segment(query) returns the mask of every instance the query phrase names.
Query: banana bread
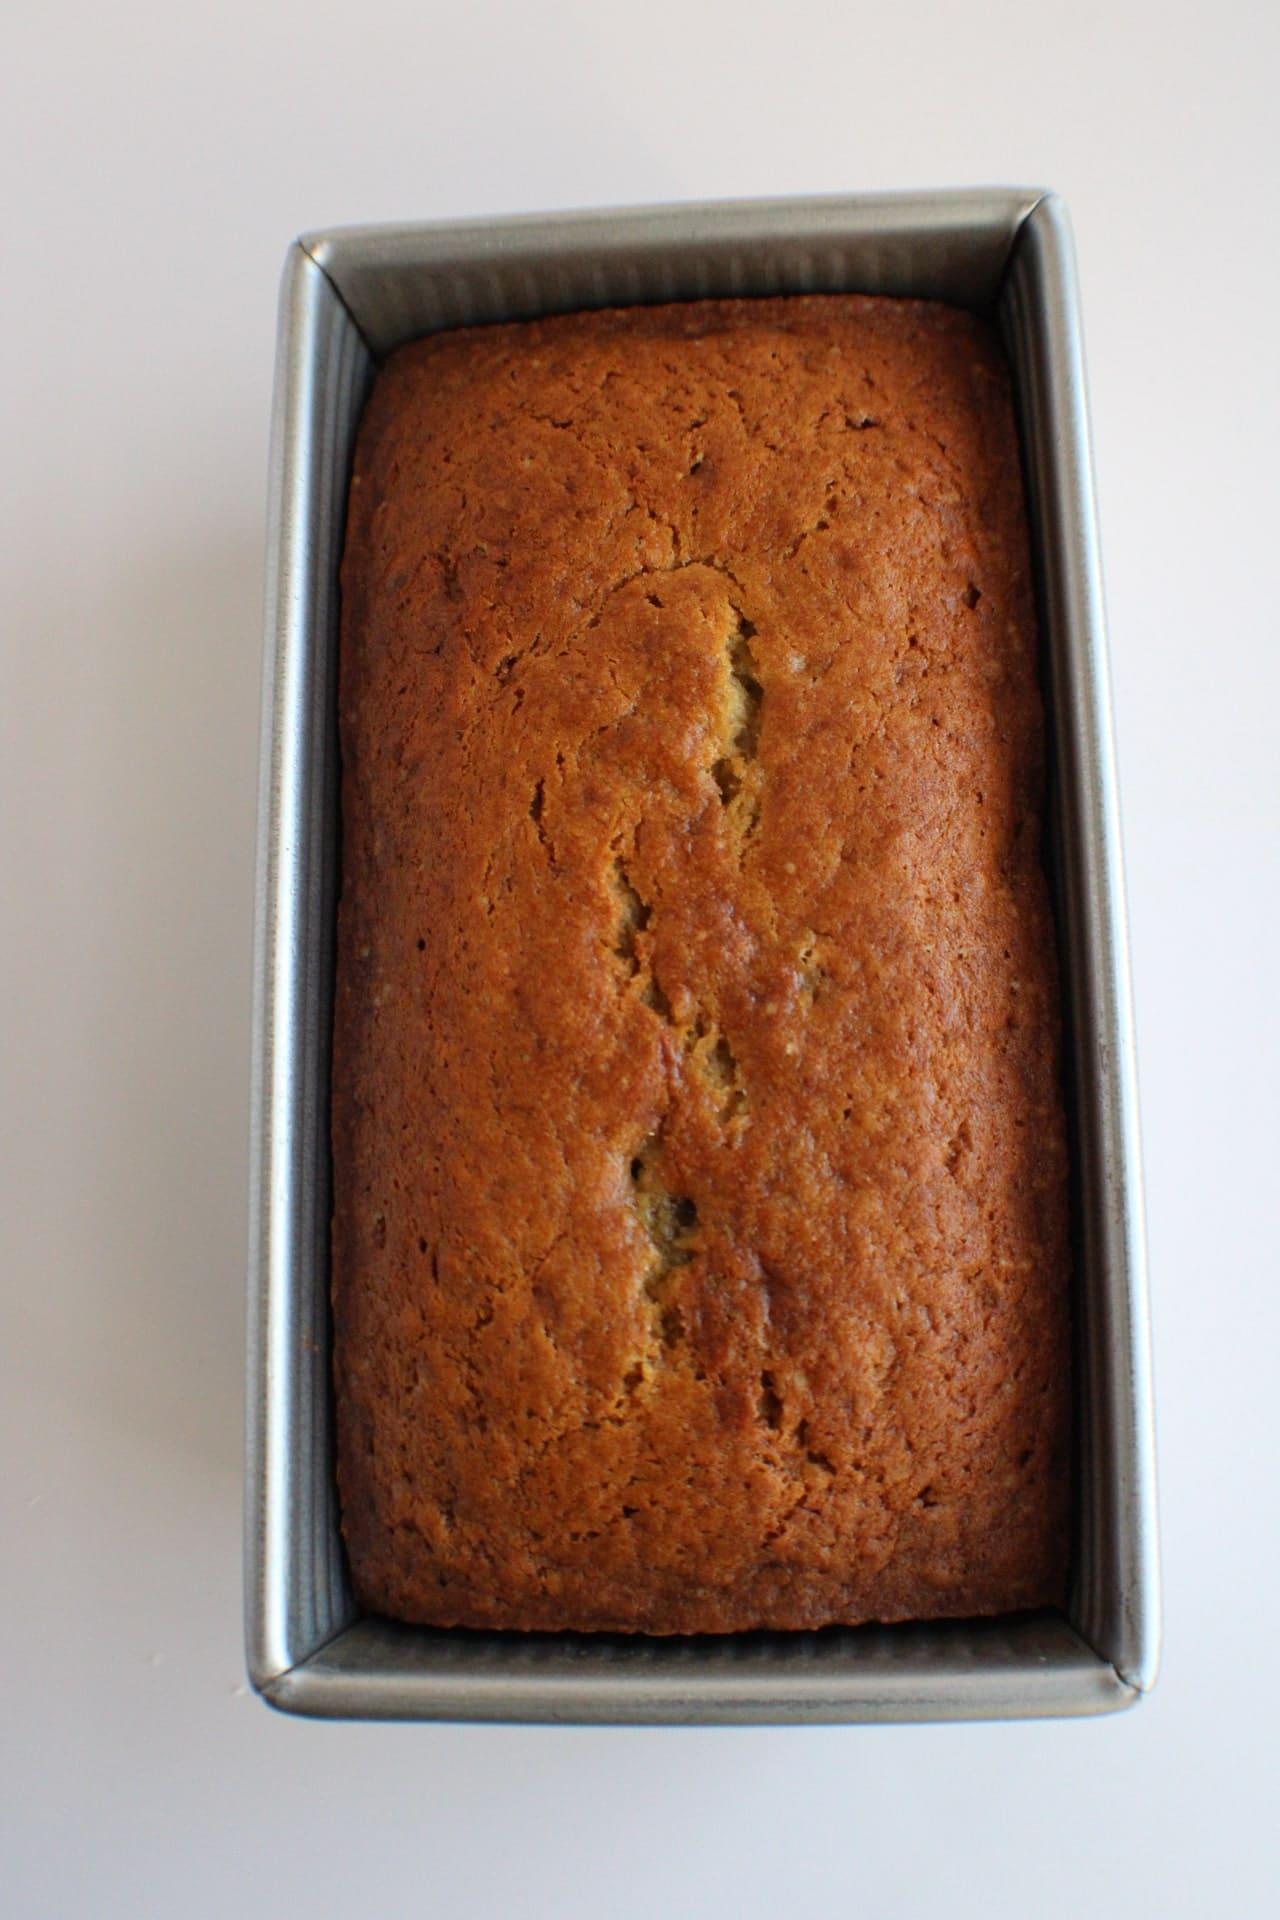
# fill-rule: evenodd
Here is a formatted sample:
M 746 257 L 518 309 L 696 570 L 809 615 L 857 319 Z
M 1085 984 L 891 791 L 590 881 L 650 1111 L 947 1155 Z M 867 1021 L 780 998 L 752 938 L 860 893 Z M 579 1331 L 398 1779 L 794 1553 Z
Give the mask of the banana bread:
M 351 1574 L 365 1606 L 416 1623 L 510 1628 L 703 1632 L 981 1614 L 1060 1601 L 1068 1543 L 1069 1271 L 1054 939 L 1040 849 L 1043 747 L 1029 555 L 1009 379 L 995 336 L 983 320 L 936 303 L 830 295 L 619 310 L 441 333 L 397 351 L 380 371 L 358 435 L 342 576 L 342 863 L 332 1095 L 337 1466 Z

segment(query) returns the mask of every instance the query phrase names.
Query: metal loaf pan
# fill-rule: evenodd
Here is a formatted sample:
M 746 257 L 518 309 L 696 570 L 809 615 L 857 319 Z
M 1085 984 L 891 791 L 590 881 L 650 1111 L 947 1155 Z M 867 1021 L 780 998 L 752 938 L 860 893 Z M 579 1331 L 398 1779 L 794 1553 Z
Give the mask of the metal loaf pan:
M 326 1716 L 639 1722 L 875 1721 L 1083 1714 L 1126 1706 L 1153 1683 L 1158 1639 L 1154 1482 L 1137 1109 L 1107 664 L 1079 320 L 1068 222 L 1061 201 L 1033 191 L 979 191 L 698 206 L 313 234 L 290 248 L 282 287 L 271 470 L 254 1056 L 247 1532 L 247 1654 L 253 1684 L 278 1708 Z M 1070 1610 L 986 1622 L 677 1640 L 410 1630 L 358 1612 L 345 1575 L 332 1463 L 327 1236 L 330 1205 L 328 1091 L 337 829 L 334 687 L 338 566 L 352 437 L 377 361 L 400 343 L 432 329 L 587 307 L 719 296 L 844 290 L 938 297 L 997 314 L 1015 371 L 1033 520 L 1051 738 L 1053 853 L 1070 1038 L 1078 1343 L 1077 1529 Z

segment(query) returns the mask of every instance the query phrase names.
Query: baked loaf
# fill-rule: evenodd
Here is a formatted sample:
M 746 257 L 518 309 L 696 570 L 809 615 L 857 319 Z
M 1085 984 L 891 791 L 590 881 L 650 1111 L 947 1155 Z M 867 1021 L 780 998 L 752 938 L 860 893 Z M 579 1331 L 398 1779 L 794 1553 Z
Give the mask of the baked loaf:
M 351 1573 L 367 1608 L 437 1626 L 698 1632 L 987 1613 L 1060 1601 L 1066 1576 L 1069 1369 L 1066 1177 L 1053 935 L 1041 862 L 1042 728 L 1028 554 L 1009 381 L 993 333 L 976 317 L 929 302 L 818 296 L 603 312 L 439 334 L 398 351 L 381 371 L 358 434 L 342 582 L 343 844 L 333 1090 L 337 1465 Z

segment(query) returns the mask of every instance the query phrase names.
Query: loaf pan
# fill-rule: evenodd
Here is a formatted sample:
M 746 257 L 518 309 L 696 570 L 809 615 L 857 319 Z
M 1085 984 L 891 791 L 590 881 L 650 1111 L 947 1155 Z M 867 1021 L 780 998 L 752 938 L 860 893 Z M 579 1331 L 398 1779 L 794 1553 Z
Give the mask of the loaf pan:
M 271 465 L 255 994 L 246 1546 L 248 1663 L 253 1684 L 275 1707 L 319 1716 L 618 1722 L 790 1722 L 934 1720 L 1103 1713 L 1134 1702 L 1154 1681 L 1158 1636 L 1154 1475 L 1137 1109 L 1108 673 L 1080 330 L 1069 227 L 1062 202 L 1038 191 L 987 190 L 698 206 L 313 234 L 290 248 L 282 285 Z M 671 1639 L 414 1630 L 360 1613 L 345 1572 L 334 1477 L 330 1364 L 328 1091 L 338 837 L 335 683 L 338 567 L 353 434 L 378 361 L 402 342 L 434 329 L 606 305 L 847 290 L 940 298 L 995 314 L 1013 361 L 1033 528 L 1051 750 L 1051 858 L 1066 994 L 1073 1162 L 1078 1459 L 1073 1583 L 1068 1609 L 980 1622 Z

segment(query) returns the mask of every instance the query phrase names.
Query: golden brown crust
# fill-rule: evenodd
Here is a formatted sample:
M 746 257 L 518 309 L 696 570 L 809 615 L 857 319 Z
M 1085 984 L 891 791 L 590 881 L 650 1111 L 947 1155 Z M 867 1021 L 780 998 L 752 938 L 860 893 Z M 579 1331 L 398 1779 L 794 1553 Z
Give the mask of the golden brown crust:
M 343 574 L 343 859 L 333 1093 L 336 1360 L 340 1486 L 353 1579 L 368 1607 L 424 1624 L 693 1632 L 986 1613 L 1060 1600 L 1066 1572 L 1068 1350 L 1065 1162 L 1052 934 L 1038 844 L 1043 750 L 1026 538 L 1008 376 L 985 324 L 933 303 L 830 297 L 641 308 L 436 335 L 398 352 L 381 372 L 359 433 Z

